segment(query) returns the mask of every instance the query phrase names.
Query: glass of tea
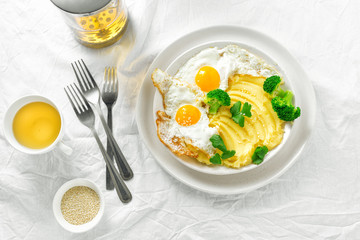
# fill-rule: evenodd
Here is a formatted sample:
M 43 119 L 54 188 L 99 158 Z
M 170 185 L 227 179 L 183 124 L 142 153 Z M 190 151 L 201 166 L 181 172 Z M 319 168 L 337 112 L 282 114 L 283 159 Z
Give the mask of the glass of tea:
M 126 30 L 128 22 L 128 15 L 124 0 L 51 0 L 61 11 L 65 19 L 68 26 L 70 27 L 74 34 L 76 39 L 82 44 L 88 47 L 95 48 L 100 48 L 108 46 L 114 43 L 120 39 Z

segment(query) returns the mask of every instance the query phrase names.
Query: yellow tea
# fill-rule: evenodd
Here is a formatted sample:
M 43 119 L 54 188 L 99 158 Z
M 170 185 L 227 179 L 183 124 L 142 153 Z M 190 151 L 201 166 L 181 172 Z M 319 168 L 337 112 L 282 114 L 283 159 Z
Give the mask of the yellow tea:
M 79 42 L 88 47 L 97 48 L 108 46 L 112 44 L 121 38 L 125 31 L 127 26 L 127 14 L 125 9 L 120 7 L 110 7 L 95 15 L 85 16 L 76 18 L 76 23 L 78 24 L 78 28 L 74 29 L 75 35 Z
M 32 102 L 22 107 L 16 114 L 13 121 L 13 132 L 16 139 L 19 143 L 26 147 L 34 149 L 38 149 L 45 148 L 52 144 L 55 141 L 59 134 L 61 126 L 61 120 L 59 112 L 55 108 L 49 104 L 42 102 Z
M 76 39 L 82 44 L 88 47 L 95 48 L 99 48 L 108 46 L 119 40 L 125 32 L 128 24 L 128 15 L 126 6 L 123 0 L 51 0 L 62 12 L 68 25 L 74 33 Z

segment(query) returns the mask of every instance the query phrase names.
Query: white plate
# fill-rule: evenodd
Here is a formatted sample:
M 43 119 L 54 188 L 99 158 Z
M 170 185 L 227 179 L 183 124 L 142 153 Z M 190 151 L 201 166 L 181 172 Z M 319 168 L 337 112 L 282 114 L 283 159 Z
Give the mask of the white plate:
M 284 47 L 266 35 L 250 29 L 236 26 L 214 26 L 190 33 L 178 39 L 162 51 L 155 59 L 149 69 L 142 85 L 137 104 L 136 117 L 140 135 L 157 161 L 167 172 L 180 181 L 196 189 L 216 194 L 233 194 L 251 191 L 267 184 L 285 172 L 296 160 L 303 148 L 310 134 L 315 122 L 315 95 L 310 81 L 306 74 L 299 64 Z M 296 96 L 296 105 L 302 108 L 302 116 L 296 120 L 281 147 L 276 150 L 270 161 L 266 161 L 250 171 L 233 172 L 229 175 L 214 175 L 203 172 L 195 171 L 179 161 L 159 140 L 156 133 L 156 128 L 153 121 L 154 117 L 153 104 L 156 92 L 151 80 L 151 74 L 156 67 L 164 70 L 169 68 L 169 73 L 173 74 L 176 67 L 171 67 L 172 62 L 178 63 L 177 58 L 190 50 L 213 44 L 224 44 L 228 42 L 237 44 L 258 55 L 276 66 L 286 76 L 285 81 Z

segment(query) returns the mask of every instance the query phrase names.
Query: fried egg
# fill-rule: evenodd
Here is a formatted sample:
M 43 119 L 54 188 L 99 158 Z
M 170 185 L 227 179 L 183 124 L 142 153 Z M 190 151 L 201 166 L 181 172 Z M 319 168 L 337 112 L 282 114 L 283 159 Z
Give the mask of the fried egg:
M 216 128 L 212 127 L 209 127 L 209 120 L 206 107 L 202 101 L 205 95 L 203 92 L 190 84 L 179 80 L 156 68 L 152 75 L 153 85 L 157 87 L 162 96 L 163 100 L 164 111 L 157 111 L 158 120 L 156 121 L 158 129 L 158 135 L 161 141 L 172 151 L 178 155 L 185 155 L 197 158 L 199 151 L 206 153 L 206 155 L 210 156 L 214 154 L 215 150 L 210 141 L 211 136 L 218 133 Z
M 235 74 L 239 74 L 269 77 L 273 75 L 278 74 L 275 68 L 267 64 L 261 59 L 242 48 L 236 45 L 227 45 L 226 47 L 222 48 L 215 47 L 204 49 L 186 62 L 179 70 L 174 77 L 187 82 L 204 92 L 207 92 L 219 88 L 225 91 L 228 87 L 228 79 Z

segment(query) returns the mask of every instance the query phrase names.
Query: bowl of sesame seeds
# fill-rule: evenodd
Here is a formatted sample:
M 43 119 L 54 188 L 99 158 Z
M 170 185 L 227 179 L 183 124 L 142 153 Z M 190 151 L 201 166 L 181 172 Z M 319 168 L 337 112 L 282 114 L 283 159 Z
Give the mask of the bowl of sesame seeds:
M 69 231 L 78 233 L 88 231 L 98 224 L 101 219 L 104 212 L 104 197 L 98 186 L 93 182 L 87 179 L 81 178 L 77 178 L 63 184 L 56 193 L 53 200 L 53 209 L 54 215 L 59 224 L 65 229 Z

